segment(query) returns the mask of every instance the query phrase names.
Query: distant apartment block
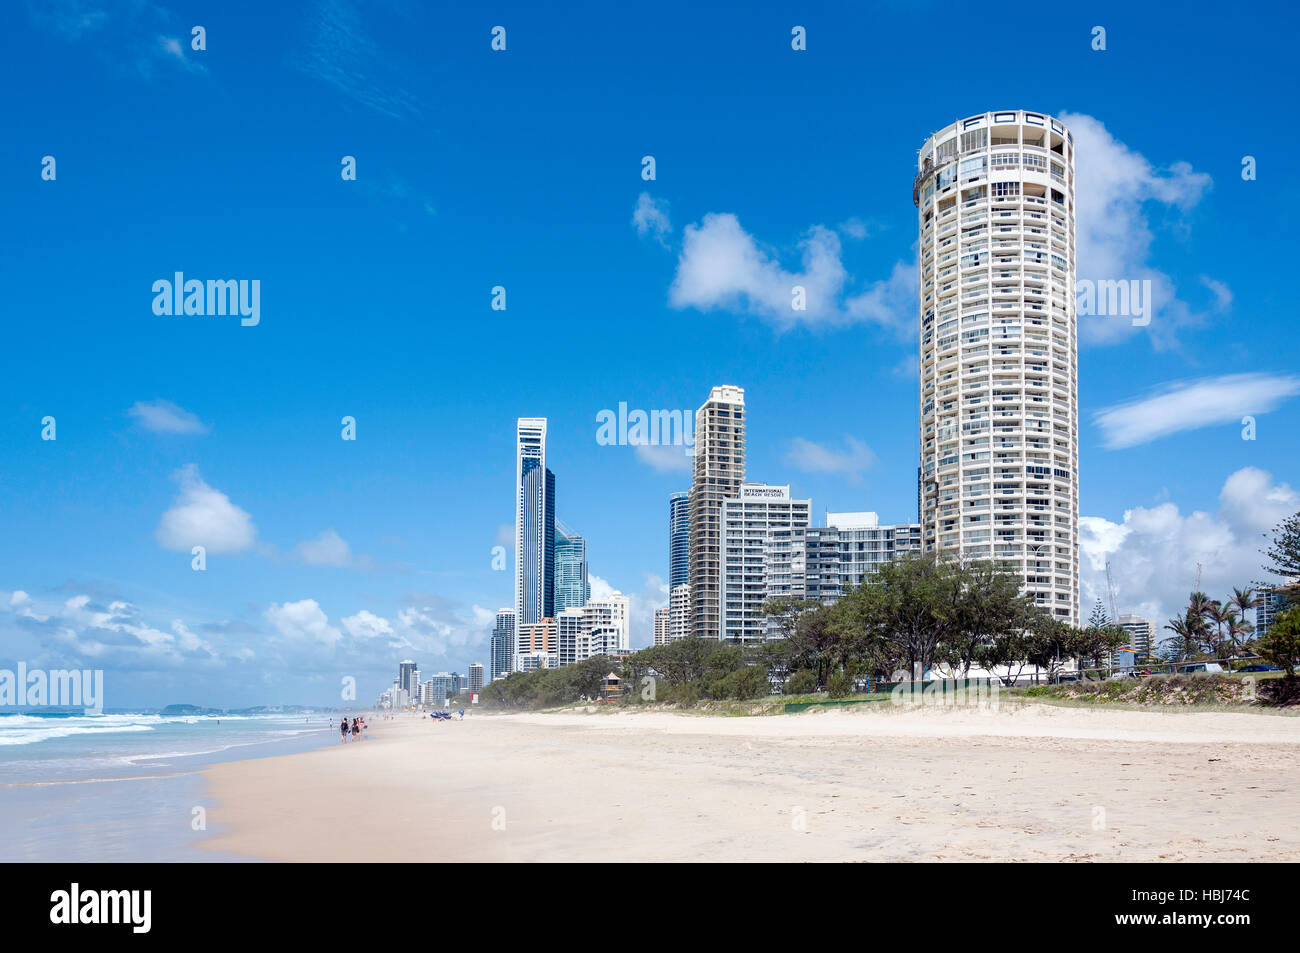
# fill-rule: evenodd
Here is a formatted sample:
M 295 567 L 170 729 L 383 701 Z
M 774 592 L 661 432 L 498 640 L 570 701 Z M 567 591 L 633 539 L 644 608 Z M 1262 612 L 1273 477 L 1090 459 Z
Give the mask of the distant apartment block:
M 502 608 L 498 610 L 491 640 L 491 677 L 493 681 L 502 678 L 513 670 L 513 660 L 515 653 L 515 628 L 516 617 L 514 608 Z
M 800 599 L 813 599 L 829 604 L 868 579 L 879 566 L 905 553 L 922 551 L 922 537 L 920 524 L 880 525 L 875 512 L 827 513 L 827 527 L 784 527 L 771 530 L 767 536 L 764 549 L 764 580 L 765 598 L 790 597 Z M 775 631 L 769 626 L 768 633 L 770 638 Z
M 693 634 L 691 622 L 691 601 L 689 584 L 682 584 L 672 588 L 670 592 L 669 617 L 669 641 L 676 641 L 687 637 Z
M 670 640 L 670 607 L 663 607 L 655 610 L 654 619 L 653 645 L 658 646 L 667 644 Z

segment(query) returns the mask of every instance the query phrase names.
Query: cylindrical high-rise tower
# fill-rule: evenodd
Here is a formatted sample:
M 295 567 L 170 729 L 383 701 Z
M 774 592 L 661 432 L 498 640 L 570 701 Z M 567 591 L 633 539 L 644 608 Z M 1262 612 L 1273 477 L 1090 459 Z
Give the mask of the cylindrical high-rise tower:
M 921 523 L 926 551 L 951 549 L 968 558 L 1000 561 L 1024 576 L 1024 590 L 1061 620 L 1077 624 L 1079 615 L 1077 350 L 1075 294 L 1075 194 L 1073 138 L 1066 126 L 1049 115 L 1025 111 L 997 111 L 969 117 L 932 134 L 920 151 L 912 195 L 918 210 L 920 291 L 920 465 Z

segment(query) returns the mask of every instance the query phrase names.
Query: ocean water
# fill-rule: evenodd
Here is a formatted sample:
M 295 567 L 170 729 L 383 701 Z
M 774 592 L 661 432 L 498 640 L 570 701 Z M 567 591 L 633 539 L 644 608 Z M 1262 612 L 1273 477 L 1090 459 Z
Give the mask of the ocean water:
M 209 820 L 205 829 L 196 829 L 196 808 L 211 812 L 199 772 L 213 763 L 305 751 L 338 741 L 338 716 L 324 713 L 200 716 L 170 716 L 130 712 L 94 715 L 45 713 L 0 714 L 0 862 L 13 861 L 200 861 L 248 859 L 195 850 L 193 844 L 217 831 Z

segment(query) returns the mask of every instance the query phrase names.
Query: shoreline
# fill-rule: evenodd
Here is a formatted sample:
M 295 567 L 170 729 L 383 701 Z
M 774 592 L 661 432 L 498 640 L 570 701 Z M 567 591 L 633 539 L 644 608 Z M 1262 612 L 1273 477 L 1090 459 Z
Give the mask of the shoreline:
M 1300 860 L 1300 825 L 1291 794 L 1300 775 L 1300 719 L 1239 713 L 1103 711 L 1014 702 L 995 712 L 957 709 L 833 710 L 761 717 L 703 717 L 655 711 L 574 711 L 528 714 L 473 713 L 462 722 L 438 723 L 408 715 L 375 723 L 365 743 L 212 766 L 204 771 L 211 835 L 195 846 L 199 860 L 212 851 L 274 861 L 925 861 L 948 860 L 1043 861 Z

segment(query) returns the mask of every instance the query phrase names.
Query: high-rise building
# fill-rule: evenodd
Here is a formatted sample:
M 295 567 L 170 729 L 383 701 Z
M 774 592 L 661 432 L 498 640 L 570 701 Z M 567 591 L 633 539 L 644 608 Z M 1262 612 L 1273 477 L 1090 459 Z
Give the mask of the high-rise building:
M 1255 609 L 1255 630 L 1252 637 L 1258 638 L 1267 634 L 1279 614 L 1289 607 L 1287 598 L 1284 592 L 1278 587 L 1261 587 L 1257 594 L 1259 603 Z
M 567 608 L 556 617 L 557 663 L 560 666 L 570 665 L 582 660 L 581 647 L 585 614 L 583 608 Z
M 424 691 L 420 699 L 423 704 L 440 707 L 444 706 L 450 698 L 460 693 L 460 682 L 458 674 L 454 673 L 441 672 L 430 676 L 424 683 Z
M 1154 647 L 1156 631 L 1155 623 L 1151 620 L 1130 614 L 1120 614 L 1114 624 L 1128 632 L 1129 636 L 1127 647 L 1138 655 L 1143 656 L 1149 655 Z
M 740 486 L 735 496 L 724 500 L 722 510 L 722 567 L 720 593 L 721 611 L 719 628 L 712 637 L 732 642 L 747 643 L 764 641 L 767 624 L 761 608 L 765 599 L 764 566 L 764 551 L 768 533 L 774 530 L 791 527 L 807 527 L 809 523 L 811 500 L 791 500 L 789 486 L 745 483 Z
M 630 649 L 630 598 L 617 591 L 604 598 L 590 600 L 584 608 L 583 632 L 589 643 L 585 655 L 581 650 L 579 659 L 602 654 L 616 654 Z
M 584 538 L 575 534 L 557 520 L 555 524 L 555 541 L 554 545 L 555 577 L 554 611 L 557 615 L 567 608 L 583 608 L 590 596 L 586 543 Z
M 951 551 L 967 558 L 994 560 L 1014 568 L 1024 581 L 1024 591 L 1061 620 L 1077 624 L 1079 611 L 1077 360 L 1075 283 L 1075 156 L 1071 131 L 1049 114 L 1000 110 L 966 118 L 930 135 L 920 150 L 912 197 L 918 210 L 920 274 L 920 463 L 921 521 L 925 551 Z
M 547 441 L 547 418 L 519 418 L 517 422 L 516 496 L 516 575 L 515 608 L 518 627 L 535 623 L 554 616 L 555 560 L 555 478 L 546 465 Z
M 470 692 L 480 692 L 484 684 L 484 666 L 479 662 L 473 662 L 468 669 L 468 679 L 467 690 Z
M 557 656 L 558 650 L 556 624 L 553 618 L 544 618 L 540 622 L 520 625 L 517 634 L 516 660 L 528 656 L 542 654 Z M 516 670 L 524 670 L 516 664 Z
M 653 646 L 666 645 L 670 640 L 670 609 L 666 606 L 655 610 L 654 618 Z
M 419 687 L 417 662 L 408 659 L 400 661 L 397 683 L 397 687 L 405 691 L 412 697 L 418 697 Z
M 513 661 L 515 650 L 516 616 L 514 608 L 502 608 L 498 610 L 491 640 L 491 677 L 494 681 L 503 677 L 513 671 Z
M 669 641 L 675 641 L 693 635 L 691 611 L 690 584 L 682 584 L 672 588 L 670 594 L 669 617 Z
M 721 624 L 720 595 L 722 565 L 722 510 L 724 499 L 738 495 L 745 473 L 745 425 L 744 390 L 735 386 L 725 385 L 712 388 L 709 398 L 696 414 L 694 469 L 689 508 L 689 580 L 692 603 L 691 622 L 694 634 L 703 638 L 717 639 Z
M 680 585 L 689 584 L 689 558 L 690 538 L 689 534 L 690 492 L 675 492 L 670 497 L 669 526 L 669 573 L 668 582 L 670 591 Z

